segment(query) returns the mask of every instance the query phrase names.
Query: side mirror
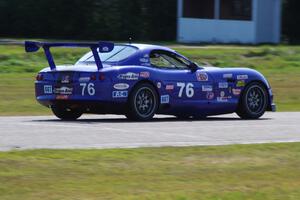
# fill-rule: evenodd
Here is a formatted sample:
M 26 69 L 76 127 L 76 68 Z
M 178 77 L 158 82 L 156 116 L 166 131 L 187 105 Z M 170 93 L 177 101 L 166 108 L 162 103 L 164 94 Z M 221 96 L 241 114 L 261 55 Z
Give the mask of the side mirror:
M 190 68 L 192 72 L 194 72 L 198 70 L 198 65 L 196 63 L 192 63 L 189 65 L 189 69 Z

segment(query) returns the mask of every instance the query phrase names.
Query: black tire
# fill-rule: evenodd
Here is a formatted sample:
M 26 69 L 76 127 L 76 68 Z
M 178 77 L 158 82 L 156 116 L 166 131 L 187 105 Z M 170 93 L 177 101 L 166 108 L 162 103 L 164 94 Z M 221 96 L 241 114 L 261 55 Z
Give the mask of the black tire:
M 126 114 L 126 117 L 131 120 L 138 121 L 146 121 L 152 119 L 158 108 L 159 103 L 158 99 L 158 95 L 154 87 L 150 84 L 146 83 L 143 83 L 136 86 L 131 93 L 128 100 L 128 110 Z
M 187 120 L 191 119 L 192 115 L 185 114 L 187 115 L 182 114 L 180 115 L 175 115 L 177 119 L 182 120 Z
M 207 116 L 203 115 L 191 115 L 185 114 L 187 115 L 175 115 L 178 120 L 201 120 L 206 119 Z
M 77 109 L 73 109 L 62 106 L 52 106 L 51 109 L 54 115 L 62 120 L 70 121 L 78 119 L 83 113 L 79 110 Z
M 243 119 L 257 119 L 261 117 L 265 112 L 267 108 L 268 102 L 268 95 L 267 91 L 265 87 L 262 83 L 256 82 L 252 82 L 246 86 L 241 96 L 240 102 L 236 113 Z

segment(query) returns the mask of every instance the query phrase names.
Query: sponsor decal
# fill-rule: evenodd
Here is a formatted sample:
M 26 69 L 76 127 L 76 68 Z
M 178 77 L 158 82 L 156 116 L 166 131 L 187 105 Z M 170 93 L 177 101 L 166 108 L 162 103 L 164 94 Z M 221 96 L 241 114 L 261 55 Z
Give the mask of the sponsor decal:
M 128 97 L 128 91 L 113 91 L 112 93 L 112 97 L 115 98 L 124 98 Z
M 220 102 L 228 102 L 228 99 L 223 97 L 217 97 L 217 101 Z
M 71 95 L 73 91 L 73 88 L 68 88 L 70 87 L 62 86 L 64 87 L 59 87 L 54 89 L 54 93 L 56 94 L 67 95 Z
M 244 80 L 248 79 L 248 75 L 237 75 L 237 80 Z
M 229 99 L 233 98 L 230 96 L 225 96 L 225 92 L 223 90 L 222 92 L 221 90 L 220 95 L 221 96 L 217 97 L 217 101 L 220 102 L 228 102 L 228 98 Z
M 127 72 L 126 74 L 119 74 L 117 78 L 119 79 L 126 80 L 138 80 L 139 76 L 139 74 L 131 72 Z
M 90 81 L 90 77 L 80 77 L 79 80 L 79 82 L 89 82 Z
M 230 87 L 228 87 L 228 91 L 230 95 L 232 92 L 232 88 Z
M 212 100 L 214 97 L 214 93 L 212 92 L 207 92 L 206 97 L 208 100 Z
M 245 81 L 243 80 L 239 80 L 241 81 L 237 81 L 236 87 L 244 87 L 245 85 Z
M 61 83 L 70 83 L 70 77 L 71 76 L 67 75 L 62 78 Z
M 168 104 L 169 103 L 169 99 L 170 99 L 169 95 L 162 95 L 161 98 L 161 104 Z
M 47 94 L 52 94 L 53 93 L 52 86 L 53 85 L 44 85 L 44 93 Z
M 147 78 L 149 78 L 150 77 L 150 73 L 148 72 L 140 72 L 140 77 Z
M 207 73 L 203 72 L 197 72 L 196 74 L 198 82 L 199 81 L 208 81 L 208 77 Z
M 157 88 L 160 89 L 161 87 L 161 82 L 157 82 Z
M 151 64 L 149 62 L 143 63 L 144 62 L 140 63 L 140 65 L 145 66 L 151 66 Z
M 232 89 L 232 91 L 233 95 L 237 96 L 241 94 L 241 89 Z
M 212 85 L 202 85 L 202 91 L 207 92 L 212 92 L 213 90 L 213 89 Z
M 225 92 L 223 91 L 220 92 L 220 97 L 224 97 L 225 96 Z
M 233 76 L 233 74 L 223 74 L 223 78 L 228 79 L 228 78 L 232 78 Z
M 129 88 L 129 84 L 125 83 L 117 83 L 119 84 L 115 84 L 113 87 L 118 90 L 125 90 Z
M 219 88 L 224 89 L 224 88 L 228 88 L 228 82 L 219 82 L 218 86 L 219 84 Z
M 149 54 L 144 54 L 143 58 L 144 57 L 145 58 L 149 58 Z
M 109 50 L 109 48 L 105 46 L 103 47 L 102 48 L 102 52 L 108 52 Z
M 69 96 L 67 95 L 57 95 L 56 98 L 58 100 L 65 100 L 69 99 Z
M 174 90 L 174 85 L 166 85 L 166 90 Z
M 144 63 L 148 63 L 149 61 L 149 59 L 147 58 L 140 58 L 140 60 L 139 58 L 140 62 Z

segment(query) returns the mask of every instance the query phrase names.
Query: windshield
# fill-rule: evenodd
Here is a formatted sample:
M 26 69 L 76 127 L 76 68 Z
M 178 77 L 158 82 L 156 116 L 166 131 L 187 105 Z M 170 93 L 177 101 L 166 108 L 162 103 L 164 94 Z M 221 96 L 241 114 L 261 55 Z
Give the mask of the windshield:
M 138 49 L 134 47 L 130 46 L 122 45 L 116 45 L 112 51 L 108 53 L 99 53 L 100 58 L 102 62 L 118 62 L 123 60 L 134 54 Z M 89 52 L 83 56 L 78 62 L 95 62 L 92 52 Z

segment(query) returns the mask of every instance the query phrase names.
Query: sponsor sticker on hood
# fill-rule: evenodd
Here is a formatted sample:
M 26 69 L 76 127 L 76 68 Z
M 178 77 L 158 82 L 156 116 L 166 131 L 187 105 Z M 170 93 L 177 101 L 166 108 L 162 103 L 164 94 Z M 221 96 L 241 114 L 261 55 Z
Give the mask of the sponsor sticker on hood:
M 237 75 L 237 80 L 244 80 L 248 79 L 248 75 Z

